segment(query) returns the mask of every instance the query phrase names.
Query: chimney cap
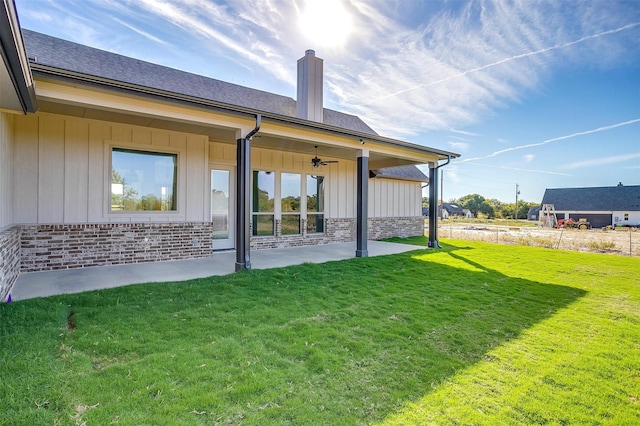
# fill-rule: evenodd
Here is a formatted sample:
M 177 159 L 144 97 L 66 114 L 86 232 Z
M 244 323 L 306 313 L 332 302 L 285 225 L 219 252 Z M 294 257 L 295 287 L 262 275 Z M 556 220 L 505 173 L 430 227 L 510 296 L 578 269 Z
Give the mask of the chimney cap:
M 309 49 L 305 51 L 305 55 L 315 56 L 315 51 L 313 49 Z

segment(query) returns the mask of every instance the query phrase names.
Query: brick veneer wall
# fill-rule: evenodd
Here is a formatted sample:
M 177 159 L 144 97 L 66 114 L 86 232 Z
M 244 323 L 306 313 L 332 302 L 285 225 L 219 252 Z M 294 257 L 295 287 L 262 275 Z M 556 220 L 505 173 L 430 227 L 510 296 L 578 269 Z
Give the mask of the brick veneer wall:
M 368 238 L 373 240 L 382 238 L 420 236 L 424 236 L 424 217 L 420 216 L 415 217 L 396 217 L 374 218 L 369 218 L 368 225 Z
M 15 226 L 0 232 L 0 302 L 6 301 L 8 296 L 16 281 L 20 271 L 20 239 L 21 227 Z
M 17 278 L 18 272 L 29 272 L 131 263 L 135 263 L 207 257 L 211 254 L 212 240 L 212 223 L 189 222 L 185 223 L 92 224 L 62 225 L 28 225 L 13 228 L 0 234 L 0 249 L 2 256 L 0 263 L 0 300 L 5 297 Z M 356 241 L 356 218 L 331 219 L 325 218 L 325 234 L 307 234 L 304 219 L 301 235 L 281 235 L 281 226 L 276 222 L 276 235 L 272 237 L 251 237 L 251 250 L 303 246 Z M 420 217 L 370 218 L 368 222 L 368 239 L 423 235 L 424 219 Z
M 275 236 L 255 237 L 251 238 L 250 246 L 252 250 L 304 246 L 325 244 L 341 242 L 349 242 L 355 240 L 355 230 L 356 218 L 338 219 L 333 219 L 325 218 L 325 233 L 321 234 L 306 234 L 306 220 L 302 219 L 301 227 L 302 233 L 299 235 L 282 235 L 280 221 L 276 219 L 275 228 Z
M 211 255 L 212 239 L 212 223 L 187 222 L 183 223 L 94 224 L 62 225 L 27 225 L 22 227 L 21 244 L 21 272 L 28 272 L 130 263 L 135 263 L 205 257 Z

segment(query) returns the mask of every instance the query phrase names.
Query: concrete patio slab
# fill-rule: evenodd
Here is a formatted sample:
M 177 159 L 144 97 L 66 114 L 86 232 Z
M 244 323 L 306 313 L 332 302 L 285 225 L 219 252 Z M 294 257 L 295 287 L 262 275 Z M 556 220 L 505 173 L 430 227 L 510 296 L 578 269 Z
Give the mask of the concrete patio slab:
M 63 294 L 69 294 L 141 283 L 158 282 L 172 282 L 234 273 L 235 264 L 235 251 L 214 253 L 206 258 L 175 261 L 153 262 L 38 272 L 24 273 L 20 275 L 11 293 L 13 301 Z M 251 252 L 251 269 L 267 269 L 307 263 L 324 263 L 330 261 L 350 259 L 355 257 L 355 243 L 341 243 L 324 245 L 263 250 L 255 250 Z M 369 257 L 394 254 L 425 248 L 420 246 L 374 241 L 368 241 L 368 253 Z

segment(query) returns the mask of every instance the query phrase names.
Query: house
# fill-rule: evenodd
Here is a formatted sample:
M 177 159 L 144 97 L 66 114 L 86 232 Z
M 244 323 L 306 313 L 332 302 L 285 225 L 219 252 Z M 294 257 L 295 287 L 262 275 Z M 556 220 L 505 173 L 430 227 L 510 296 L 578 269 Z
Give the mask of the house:
M 611 187 L 569 188 L 562 188 L 546 189 L 541 205 L 548 204 L 553 204 L 558 219 L 567 219 L 572 218 L 577 221 L 582 218 L 587 219 L 593 227 L 598 228 L 609 226 L 640 226 L 640 185 L 630 186 L 619 185 Z
M 538 221 L 541 208 L 541 207 L 537 206 L 539 207 L 530 207 L 527 214 L 527 220 L 534 221 Z
M 2 54 L 0 95 L 0 301 L 6 297 L 19 273 L 82 267 L 206 257 L 216 250 L 236 250 L 236 270 L 250 269 L 250 250 L 355 241 L 357 257 L 367 257 L 367 236 L 423 235 L 421 184 L 429 179 L 414 166 L 427 163 L 430 176 L 458 154 L 381 136 L 358 117 L 323 107 L 323 61 L 310 49 L 298 62 L 297 100 L 153 64 L 22 29 L 12 0 L 2 0 L 0 27 Z M 430 240 L 437 240 L 437 230 L 430 233 Z
M 464 208 L 457 204 L 451 203 L 443 203 L 441 207 L 441 219 L 456 218 L 465 218 L 472 217 L 471 213 L 468 209 L 464 209 Z

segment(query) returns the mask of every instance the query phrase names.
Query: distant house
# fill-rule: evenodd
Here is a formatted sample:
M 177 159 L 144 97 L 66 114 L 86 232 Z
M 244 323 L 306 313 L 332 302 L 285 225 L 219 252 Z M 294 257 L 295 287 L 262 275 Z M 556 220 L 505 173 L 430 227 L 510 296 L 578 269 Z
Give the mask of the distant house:
M 453 218 L 457 218 L 474 217 L 469 210 L 464 208 L 457 204 L 451 203 L 443 203 L 441 207 L 442 211 L 441 212 L 441 217 L 444 219 Z
M 588 188 L 562 188 L 546 189 L 543 199 L 542 204 L 553 204 L 558 219 L 567 219 L 572 218 L 576 220 L 583 218 L 590 222 L 593 227 L 604 227 L 609 225 L 618 226 L 640 226 L 640 185 L 633 186 L 596 187 Z
M 535 221 L 539 220 L 539 213 L 541 209 L 541 207 L 537 206 L 539 207 L 531 207 L 528 212 L 527 215 L 527 220 Z
M 468 209 L 463 209 L 465 219 L 466 218 L 472 218 L 474 217 L 472 212 Z

